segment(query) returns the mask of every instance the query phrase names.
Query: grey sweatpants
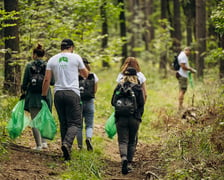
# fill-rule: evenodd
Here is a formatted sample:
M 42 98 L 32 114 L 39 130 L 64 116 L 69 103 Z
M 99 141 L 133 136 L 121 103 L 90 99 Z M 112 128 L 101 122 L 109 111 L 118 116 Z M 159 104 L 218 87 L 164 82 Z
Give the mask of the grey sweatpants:
M 55 93 L 54 103 L 57 111 L 60 123 L 60 128 L 61 138 L 62 144 L 66 144 L 70 149 L 71 150 L 75 136 L 77 135 L 78 129 L 79 128 L 81 128 L 81 122 L 82 124 L 81 117 L 81 111 L 80 98 L 74 91 L 68 90 L 60 90 Z

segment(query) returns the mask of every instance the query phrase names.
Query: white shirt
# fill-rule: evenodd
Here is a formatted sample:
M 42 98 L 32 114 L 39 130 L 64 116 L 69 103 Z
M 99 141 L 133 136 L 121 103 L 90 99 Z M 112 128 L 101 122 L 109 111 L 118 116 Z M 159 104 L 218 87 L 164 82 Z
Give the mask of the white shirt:
M 137 72 L 137 76 L 140 84 L 143 84 L 146 80 L 146 78 L 142 72 Z M 121 73 L 119 73 L 117 78 L 116 81 L 117 82 L 119 83 L 122 79 L 124 75 Z
M 77 54 L 67 52 L 65 53 L 61 53 L 57 54 L 49 59 L 46 69 L 52 71 L 55 81 L 55 86 L 54 90 L 55 92 L 59 90 L 73 90 L 76 94 L 80 95 L 79 86 L 78 73 L 79 75 L 79 69 L 84 69 L 85 67 L 81 57 Z
M 188 62 L 188 58 L 184 52 L 183 50 L 178 56 L 178 62 L 179 64 L 183 63 L 188 67 L 189 66 Z M 178 72 L 181 76 L 187 78 L 188 76 L 188 71 L 183 69 L 180 65 L 180 68 Z

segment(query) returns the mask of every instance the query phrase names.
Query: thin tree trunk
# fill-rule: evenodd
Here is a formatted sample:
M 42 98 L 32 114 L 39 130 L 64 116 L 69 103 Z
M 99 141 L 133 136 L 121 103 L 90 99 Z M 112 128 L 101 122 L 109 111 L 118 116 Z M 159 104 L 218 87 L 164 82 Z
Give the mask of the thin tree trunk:
M 220 79 L 224 80 L 224 56 L 222 56 L 219 61 L 220 61 L 219 71 L 219 75 Z M 224 35 L 220 35 L 219 39 L 220 39 L 219 45 L 220 44 L 219 46 L 223 49 L 224 49 Z M 224 83 L 224 81 L 221 82 Z
M 21 69 L 18 63 L 18 58 L 15 57 L 18 56 L 19 50 L 19 37 L 18 24 L 18 20 L 9 20 L 5 23 L 14 24 L 14 23 L 17 25 L 10 27 L 6 27 L 4 30 L 4 36 L 7 37 L 12 37 L 14 38 L 5 40 L 5 49 L 7 49 L 7 51 L 5 54 L 5 68 L 4 91 L 9 93 L 9 95 L 16 95 L 20 92 L 21 74 Z M 13 10 L 18 12 L 18 0 L 4 0 L 4 5 L 5 11 L 9 12 L 13 11 Z
M 164 51 L 160 53 L 160 65 L 159 67 L 161 72 L 163 73 L 161 73 L 165 78 L 167 74 L 166 63 L 167 65 L 167 53 L 168 52 Z M 163 19 L 167 18 L 167 12 L 166 14 L 167 10 L 168 2 L 167 0 L 161 0 L 161 19 Z M 166 28 L 165 26 L 164 28 Z
M 180 4 L 179 0 L 173 0 L 174 8 L 174 15 L 173 19 L 174 19 L 173 23 L 174 31 L 174 38 L 181 42 L 182 37 L 181 34 L 181 30 L 180 15 Z
M 148 18 L 149 18 L 149 5 L 150 5 L 148 1 L 150 0 L 146 0 L 144 1 L 143 2 L 143 6 L 142 4 L 144 15 L 144 20 L 143 29 L 144 27 L 143 37 L 145 44 L 145 50 L 148 51 L 149 49 L 149 45 L 150 33 L 149 29 L 151 28 L 149 28 L 150 26 Z
M 183 11 L 185 15 L 186 19 L 186 26 L 187 40 L 186 38 L 187 42 L 187 46 L 190 46 L 192 42 L 193 30 L 195 19 L 195 0 L 188 0 L 190 1 L 185 1 L 183 2 L 182 0 L 182 5 Z
M 120 24 L 120 35 L 123 43 L 122 48 L 122 55 L 123 59 L 122 60 L 122 65 L 124 61 L 127 57 L 127 44 L 126 29 L 126 24 L 125 11 L 124 0 L 118 0 L 118 4 L 121 4 L 121 9 L 122 9 L 119 16 Z
M 101 8 L 100 6 L 101 17 L 103 22 L 102 23 L 102 37 L 103 35 L 102 43 L 101 48 L 102 46 L 102 50 L 103 52 L 105 48 L 106 49 L 108 45 L 108 30 L 107 17 L 106 8 L 107 2 L 104 0 L 102 3 Z M 110 66 L 108 61 L 107 61 L 104 59 L 103 58 L 102 65 L 104 67 L 108 67 Z
M 206 4 L 206 0 L 196 0 L 196 31 L 197 49 L 198 53 L 196 55 L 196 62 L 197 74 L 198 78 L 203 78 L 204 60 L 204 53 L 206 50 Z

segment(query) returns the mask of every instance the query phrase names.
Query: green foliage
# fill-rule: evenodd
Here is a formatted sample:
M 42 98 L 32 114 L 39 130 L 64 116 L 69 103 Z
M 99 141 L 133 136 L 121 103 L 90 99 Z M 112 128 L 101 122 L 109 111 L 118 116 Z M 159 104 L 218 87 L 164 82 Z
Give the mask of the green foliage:
M 42 1 L 30 1 L 24 0 L 19 2 L 20 8 L 21 23 L 20 23 L 21 55 L 25 59 L 29 59 L 31 53 L 27 54 L 36 44 L 38 42 L 42 43 L 47 51 L 47 58 L 48 58 L 60 51 L 60 44 L 62 39 L 67 38 L 74 40 L 75 44 L 75 51 L 79 53 L 82 56 L 94 61 L 107 59 L 110 63 L 113 54 L 119 54 L 121 43 L 119 36 L 111 36 L 108 44 L 108 48 L 104 51 L 101 50 L 101 40 L 103 37 L 101 34 L 101 26 L 102 20 L 100 16 L 100 11 L 101 1 L 95 0 L 78 0 L 64 1 L 58 0 L 54 1 L 50 0 Z M 117 8 L 112 2 L 107 2 L 106 8 L 108 17 L 110 20 L 114 20 L 118 18 L 119 7 Z M 111 26 L 111 22 L 109 21 L 108 25 Z
M 1 32 L 4 28 L 9 27 L 11 27 L 16 25 L 15 23 L 11 23 L 8 21 L 12 20 L 16 20 L 18 19 L 18 15 L 19 13 L 14 11 L 8 12 L 7 12 L 4 10 L 0 9 L 0 22 L 1 22 L 0 26 L 0 30 Z M 7 39 L 12 39 L 15 37 L 4 37 L 0 39 L 0 45 L 4 45 L 4 41 Z
M 170 49 L 172 44 L 172 40 L 170 36 L 170 32 L 172 29 L 172 28 L 169 23 L 167 19 L 161 19 L 163 20 L 159 20 L 159 22 L 160 26 L 157 29 L 155 40 L 154 38 L 151 43 L 151 47 L 155 50 L 153 50 L 154 59 L 153 57 L 153 62 L 155 63 L 159 62 L 159 58 L 161 55 L 161 53 L 166 53 L 167 56 L 169 53 L 169 49 Z
M 6 150 L 3 145 L 3 143 L 5 143 L 9 141 L 9 137 L 5 135 L 7 135 L 6 128 L 5 128 L 10 118 L 12 110 L 15 105 L 18 101 L 18 99 L 14 97 L 9 97 L 2 95 L 0 98 L 0 113 L 1 111 L 0 118 L 0 151 L 0 158 L 3 157 L 6 152 Z
M 100 170 L 103 166 L 102 162 L 100 160 L 102 155 L 100 150 L 98 149 L 94 149 L 94 152 L 89 152 L 85 150 L 79 151 L 74 151 L 72 155 L 74 158 L 75 156 L 74 161 L 71 161 L 67 163 L 67 168 L 66 172 L 61 175 L 62 179 L 72 179 L 87 180 L 85 179 L 93 180 L 97 180 L 102 178 L 101 172 Z
M 215 26 L 217 32 L 222 35 L 224 34 L 224 1 L 220 1 L 220 2 L 215 10 L 213 10 L 211 18 Z

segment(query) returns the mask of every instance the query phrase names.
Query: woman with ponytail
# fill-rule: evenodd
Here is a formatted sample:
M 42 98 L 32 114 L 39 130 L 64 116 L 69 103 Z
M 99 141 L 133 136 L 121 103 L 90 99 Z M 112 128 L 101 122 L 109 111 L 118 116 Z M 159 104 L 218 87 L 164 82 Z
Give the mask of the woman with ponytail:
M 42 97 L 41 96 L 43 79 L 45 74 L 46 68 L 46 63 L 43 59 L 45 52 L 41 44 L 38 44 L 36 48 L 33 49 L 32 58 L 34 59 L 26 65 L 23 78 L 22 84 L 21 86 L 22 94 L 20 98 L 21 99 L 25 98 L 25 110 L 29 111 L 30 115 L 33 120 L 40 110 L 42 106 L 41 101 Z M 45 139 L 41 137 L 39 130 L 36 128 L 32 128 L 33 135 L 35 140 L 36 145 L 37 146 L 33 149 L 40 150 L 43 148 L 49 148 Z M 47 103 L 51 111 L 52 107 L 52 97 L 51 90 L 49 87 L 48 94 L 46 100 Z M 52 79 L 52 81 L 52 86 L 54 83 Z

